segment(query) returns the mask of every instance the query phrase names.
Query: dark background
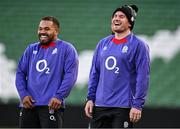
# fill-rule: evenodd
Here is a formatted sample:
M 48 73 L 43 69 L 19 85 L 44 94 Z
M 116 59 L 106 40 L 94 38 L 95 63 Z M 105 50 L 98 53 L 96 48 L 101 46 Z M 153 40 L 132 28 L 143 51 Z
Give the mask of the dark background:
M 176 128 L 180 127 L 180 121 L 179 117 L 180 113 L 180 109 L 174 109 L 160 108 L 156 109 L 150 108 L 145 108 L 143 111 L 142 119 L 141 120 L 135 127 L 140 128 Z M 64 114 L 64 127 L 67 128 L 87 128 L 89 119 L 86 118 L 84 112 L 84 107 L 82 106 L 75 106 L 67 105 Z M 18 123 L 19 109 L 17 105 L 13 104 L 3 105 L 1 103 L 0 108 L 1 113 L 0 126 L 2 128 L 16 128 L 18 127 Z

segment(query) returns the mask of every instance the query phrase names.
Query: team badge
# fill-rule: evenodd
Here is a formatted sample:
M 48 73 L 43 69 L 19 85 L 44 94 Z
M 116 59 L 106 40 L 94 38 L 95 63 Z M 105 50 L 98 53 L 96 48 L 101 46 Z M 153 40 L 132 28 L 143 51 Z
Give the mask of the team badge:
M 57 54 L 57 48 L 55 48 L 52 53 L 53 54 Z
M 122 53 L 127 53 L 128 49 L 128 46 L 124 46 L 122 49 Z

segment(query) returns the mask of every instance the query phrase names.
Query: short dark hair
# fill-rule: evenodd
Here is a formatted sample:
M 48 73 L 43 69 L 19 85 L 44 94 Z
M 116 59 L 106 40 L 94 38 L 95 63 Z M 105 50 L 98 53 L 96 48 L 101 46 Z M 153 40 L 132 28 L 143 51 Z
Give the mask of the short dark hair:
M 56 20 L 58 19 L 53 16 L 46 16 L 44 17 L 40 20 L 52 21 L 55 26 L 57 26 L 58 30 L 60 28 L 60 24 L 58 20 Z

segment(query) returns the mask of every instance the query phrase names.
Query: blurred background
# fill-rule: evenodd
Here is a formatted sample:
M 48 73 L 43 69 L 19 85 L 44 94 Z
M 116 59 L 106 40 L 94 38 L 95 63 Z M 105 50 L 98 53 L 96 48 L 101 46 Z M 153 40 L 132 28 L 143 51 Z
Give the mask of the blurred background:
M 90 66 L 94 48 L 100 39 L 111 34 L 111 30 L 110 26 L 112 12 L 118 7 L 125 4 L 136 4 L 139 8 L 139 10 L 133 31 L 137 35 L 142 39 L 149 44 L 151 52 L 151 73 L 150 84 L 147 99 L 143 113 L 142 120 L 135 127 L 180 127 L 180 120 L 178 116 L 180 115 L 180 9 L 180 0 L 0 0 L 0 109 L 1 115 L 0 124 L 0 128 L 7 127 L 18 127 L 18 121 L 19 111 L 18 107 L 19 101 L 14 82 L 15 80 L 15 72 L 18 61 L 28 44 L 37 41 L 37 31 L 40 19 L 45 16 L 51 15 L 57 17 L 59 20 L 61 25 L 59 38 L 72 43 L 77 48 L 80 61 L 80 65 L 78 79 L 76 84 L 67 100 L 64 123 L 64 127 L 71 128 L 86 128 L 88 125 L 88 120 L 84 114 L 84 107 L 87 90 L 87 85 Z

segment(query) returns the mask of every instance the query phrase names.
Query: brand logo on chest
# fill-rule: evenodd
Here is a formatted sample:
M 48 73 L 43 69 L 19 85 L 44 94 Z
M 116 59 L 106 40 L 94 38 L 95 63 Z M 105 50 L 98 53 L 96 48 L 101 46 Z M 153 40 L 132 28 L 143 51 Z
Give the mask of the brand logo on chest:
M 107 50 L 107 46 L 106 45 L 103 49 L 103 51 Z
M 37 50 L 33 50 L 33 54 L 36 55 L 38 51 Z

